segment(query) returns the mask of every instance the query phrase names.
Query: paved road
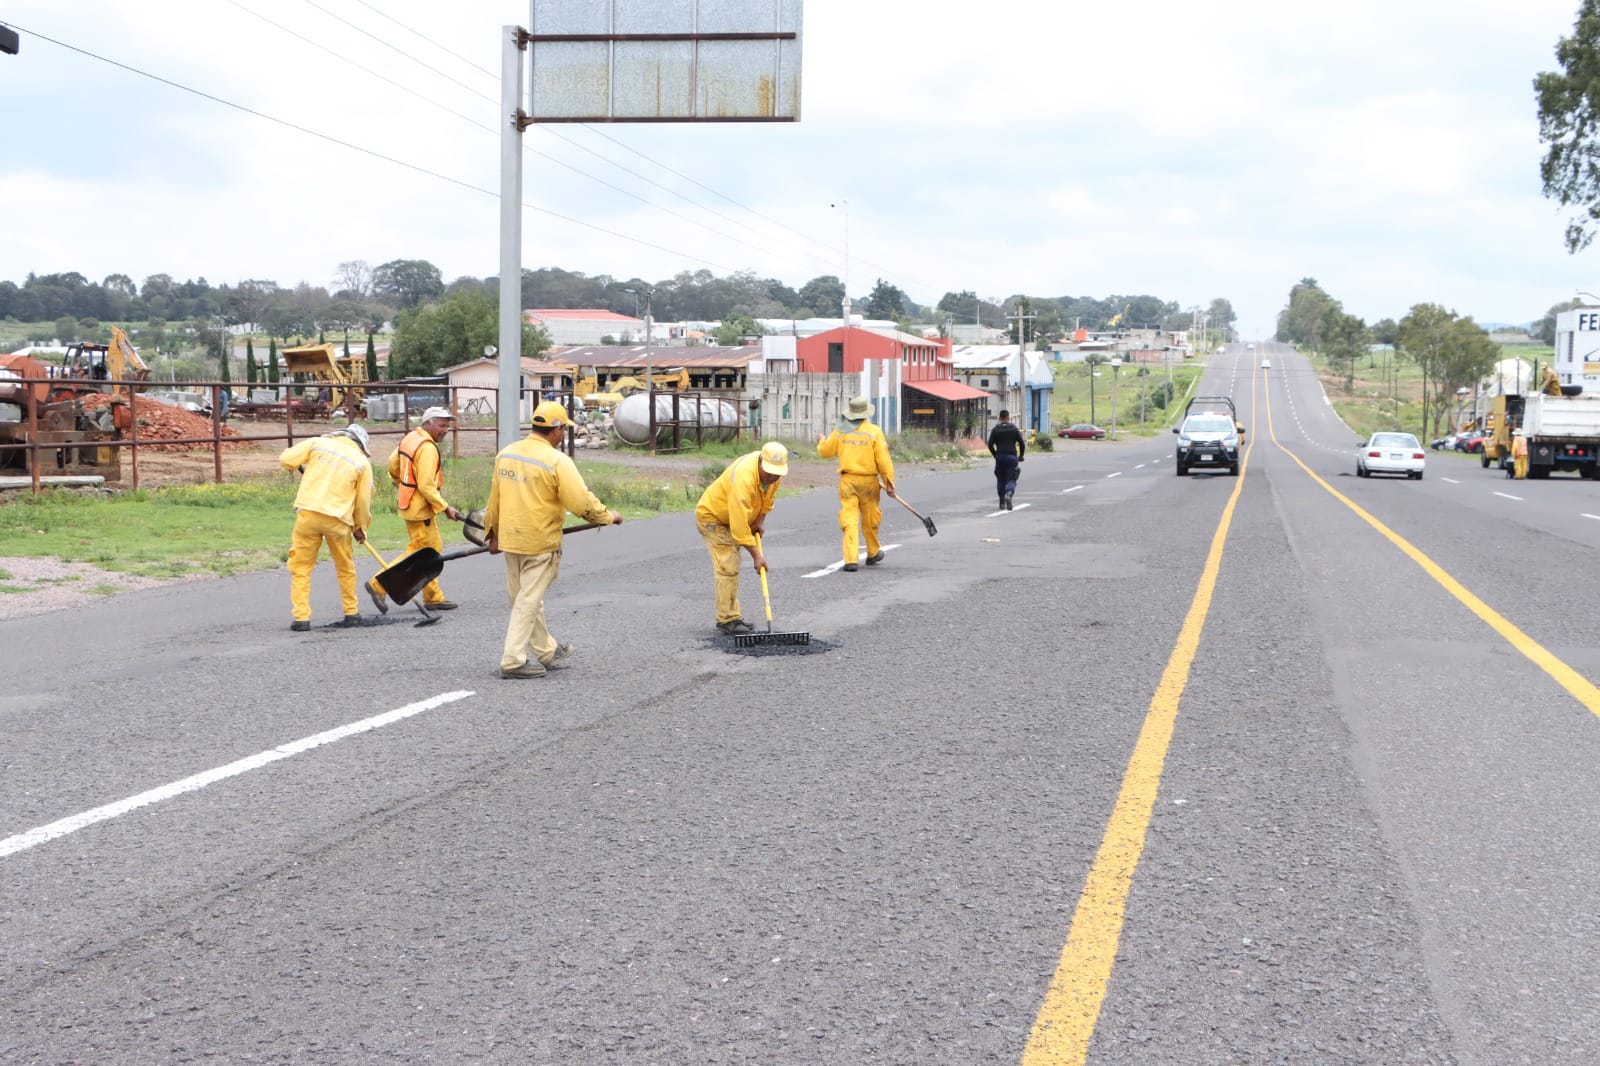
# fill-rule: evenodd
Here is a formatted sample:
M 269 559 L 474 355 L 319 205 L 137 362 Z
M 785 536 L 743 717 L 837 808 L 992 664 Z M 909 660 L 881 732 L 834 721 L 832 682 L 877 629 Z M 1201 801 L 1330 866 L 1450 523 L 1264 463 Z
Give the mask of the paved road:
M 1572 564 L 1600 544 L 1595 486 L 1569 479 L 1510 484 L 1464 458 L 1433 455 L 1424 482 L 1353 478 L 1354 437 L 1334 419 L 1303 358 L 1234 348 L 1212 360 L 1204 391 L 1231 391 L 1250 433 L 1243 477 L 1173 477 L 1170 441 L 1080 442 L 1027 460 L 1015 511 L 995 513 L 986 469 L 902 481 L 939 536 L 894 507 L 885 566 L 841 573 L 829 494 L 783 499 L 768 539 L 777 627 L 810 630 L 817 654 L 751 658 L 712 641 L 709 560 L 685 515 L 573 536 L 550 607 L 552 627 L 580 647 L 572 668 L 539 682 L 501 682 L 494 667 L 506 613 L 497 560 L 452 563 L 446 588 L 467 605 L 440 625 L 289 634 L 283 573 L 129 594 L 103 604 L 0 626 L 0 910 L 0 1062 L 459 1061 L 578 1063 L 1589 1063 L 1600 1057 L 1595 987 L 1596 777 L 1600 747 L 1590 568 Z M 313 590 L 320 619 L 338 613 L 330 573 Z M 745 612 L 759 611 L 759 587 L 746 580 Z

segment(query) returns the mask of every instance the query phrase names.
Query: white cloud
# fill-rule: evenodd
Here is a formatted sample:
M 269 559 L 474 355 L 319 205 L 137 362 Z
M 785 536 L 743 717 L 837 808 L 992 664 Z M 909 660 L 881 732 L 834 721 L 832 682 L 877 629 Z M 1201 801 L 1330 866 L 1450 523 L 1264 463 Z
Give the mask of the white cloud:
M 684 270 L 750 270 L 795 284 L 844 269 L 844 217 L 828 203 L 849 199 L 851 291 L 861 294 L 882 276 L 924 303 L 961 288 L 992 296 L 1150 292 L 1188 305 L 1224 295 L 1263 332 L 1299 277 L 1315 276 L 1354 313 L 1375 320 L 1429 299 L 1488 320 L 1526 320 L 1593 280 L 1593 254 L 1565 256 L 1560 212 L 1540 197 L 1532 81 L 1573 21 L 1572 1 L 1352 0 L 1336 10 L 1242 0 L 1201 5 L 1143 0 L 1100 6 L 928 0 L 913 6 L 806 0 L 803 121 L 795 125 L 549 127 L 527 134 L 523 262 L 656 280 Z M 124 0 L 11 0 L 3 17 L 24 31 L 22 55 L 0 58 L 0 200 L 9 206 L 0 279 L 56 271 L 325 283 L 342 259 L 428 258 L 449 277 L 497 271 L 500 27 L 527 22 L 526 2 L 394 0 L 381 8 L 356 1 L 172 0 L 156 6 Z M 40 40 L 35 32 L 455 180 L 433 177 L 238 111 Z M 337 59 L 246 12 L 249 8 L 335 51 Z

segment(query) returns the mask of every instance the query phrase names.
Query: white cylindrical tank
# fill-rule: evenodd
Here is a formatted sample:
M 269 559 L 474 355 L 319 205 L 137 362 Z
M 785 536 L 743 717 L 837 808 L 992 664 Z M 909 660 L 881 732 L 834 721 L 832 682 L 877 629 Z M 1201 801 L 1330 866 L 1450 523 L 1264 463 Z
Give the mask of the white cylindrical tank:
M 677 418 L 680 436 L 693 440 L 697 430 L 702 440 L 729 440 L 735 438 L 739 424 L 739 410 L 731 401 L 687 396 L 674 397 L 671 393 L 656 392 L 654 396 L 658 443 L 671 440 L 672 426 L 662 424 L 674 419 L 674 401 L 677 406 Z M 649 443 L 649 397 L 640 391 L 623 398 L 613 410 L 614 428 L 619 438 L 628 444 L 643 445 Z

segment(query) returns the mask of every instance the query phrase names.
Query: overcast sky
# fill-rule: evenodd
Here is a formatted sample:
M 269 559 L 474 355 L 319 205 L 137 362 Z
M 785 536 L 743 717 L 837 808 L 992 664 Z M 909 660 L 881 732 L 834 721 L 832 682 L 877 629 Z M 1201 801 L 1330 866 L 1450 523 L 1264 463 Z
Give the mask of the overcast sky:
M 1245 0 L 1040 4 L 1034 0 L 892 3 L 804 0 L 802 116 L 798 124 L 541 126 L 526 133 L 523 264 L 658 281 L 684 270 L 751 271 L 798 286 L 820 274 L 844 274 L 858 297 L 882 276 L 921 304 L 967 288 L 985 297 L 1150 294 L 1188 306 L 1228 297 L 1247 337 L 1268 335 L 1292 285 L 1308 275 L 1369 323 L 1429 300 L 1486 322 L 1527 322 L 1580 289 L 1600 292 L 1600 251 L 1566 255 L 1561 211 L 1540 196 L 1533 76 L 1555 67 L 1553 45 L 1571 31 L 1578 0 L 1349 0 L 1334 7 Z M 500 27 L 529 23 L 529 5 L 509 0 L 3 0 L 0 19 L 22 32 L 21 54 L 0 61 L 0 280 L 74 269 L 96 281 L 111 273 L 329 285 L 341 260 L 429 259 L 449 279 L 498 273 Z M 196 95 L 186 87 L 315 132 L 327 140 Z M 61 46 L 66 44 L 174 82 L 167 85 Z

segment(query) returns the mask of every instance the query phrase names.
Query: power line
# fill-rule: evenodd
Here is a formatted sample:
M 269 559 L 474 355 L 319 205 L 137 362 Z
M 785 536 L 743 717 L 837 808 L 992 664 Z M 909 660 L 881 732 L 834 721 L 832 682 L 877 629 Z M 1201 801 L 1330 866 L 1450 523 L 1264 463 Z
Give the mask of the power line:
M 95 60 L 269 122 L 409 170 L 497 199 L 500 193 L 471 183 L 269 114 L 163 77 L 12 23 L 18 31 Z M 532 204 L 523 200 L 519 202 L 523 208 L 655 250 L 682 257 L 732 273 L 734 269 L 679 249 L 670 248 Z

